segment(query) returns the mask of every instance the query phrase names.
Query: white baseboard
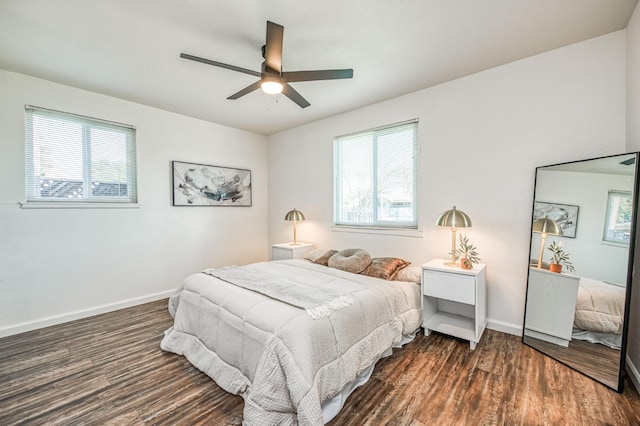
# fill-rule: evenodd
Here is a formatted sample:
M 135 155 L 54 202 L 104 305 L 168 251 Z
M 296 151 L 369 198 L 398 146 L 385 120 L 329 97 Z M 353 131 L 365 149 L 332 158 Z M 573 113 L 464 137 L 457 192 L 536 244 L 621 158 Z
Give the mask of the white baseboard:
M 487 324 L 487 328 L 505 333 L 514 335 L 518 336 L 522 336 L 523 332 L 523 329 L 521 325 L 514 324 L 492 319 L 488 319 Z
M 626 370 L 636 390 L 640 392 L 640 374 L 638 370 L 631 360 L 627 354 L 626 359 Z
M 173 294 L 176 290 L 170 290 L 163 292 L 157 293 L 145 296 L 90 308 L 54 316 L 47 317 L 0 328 L 0 338 L 38 329 L 71 321 L 101 314 L 154 301 L 167 298 Z

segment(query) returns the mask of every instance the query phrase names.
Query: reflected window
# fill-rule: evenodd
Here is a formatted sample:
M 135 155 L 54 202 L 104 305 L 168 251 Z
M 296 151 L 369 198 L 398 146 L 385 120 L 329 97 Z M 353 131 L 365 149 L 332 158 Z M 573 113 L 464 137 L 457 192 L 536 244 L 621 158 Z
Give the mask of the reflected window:
M 631 233 L 632 209 L 632 196 L 631 192 L 623 191 L 609 191 L 607 204 L 606 219 L 603 237 L 604 241 L 618 243 L 628 245 Z

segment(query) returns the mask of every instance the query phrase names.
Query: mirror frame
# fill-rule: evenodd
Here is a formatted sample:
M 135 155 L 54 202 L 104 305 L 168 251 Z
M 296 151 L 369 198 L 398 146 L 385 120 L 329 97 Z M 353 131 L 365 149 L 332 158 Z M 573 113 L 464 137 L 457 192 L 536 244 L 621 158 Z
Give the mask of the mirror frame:
M 634 155 L 635 159 L 633 180 L 632 201 L 633 209 L 631 221 L 632 225 L 628 251 L 627 268 L 622 338 L 620 353 L 617 388 L 612 386 L 599 380 L 588 374 L 588 372 L 582 371 L 546 353 L 540 349 L 530 344 L 525 341 L 525 327 L 527 315 L 527 302 L 529 286 L 531 256 L 535 253 L 532 253 L 533 233 L 533 220 L 530 221 L 529 257 L 527 260 L 527 284 L 525 294 L 525 300 L 522 335 L 522 343 L 545 355 L 607 387 L 616 391 L 622 394 L 624 387 L 624 379 L 627 373 L 625 368 L 626 362 L 627 341 L 629 324 L 629 316 L 631 297 L 632 283 L 634 280 L 633 271 L 637 229 L 638 225 L 638 206 L 639 184 L 640 180 L 639 173 L 640 152 L 630 152 L 618 154 L 584 159 L 536 167 L 535 172 L 533 197 L 531 213 L 532 219 L 535 206 L 537 182 L 539 170 L 554 166 L 558 166 L 627 155 Z

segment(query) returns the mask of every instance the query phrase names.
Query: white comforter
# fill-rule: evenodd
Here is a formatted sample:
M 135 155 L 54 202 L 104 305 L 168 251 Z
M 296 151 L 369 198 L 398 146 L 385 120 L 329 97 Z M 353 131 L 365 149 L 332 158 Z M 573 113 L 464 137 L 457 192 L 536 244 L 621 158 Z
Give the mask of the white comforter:
M 170 300 L 169 309 L 175 320 L 174 326 L 166 331 L 161 345 L 162 349 L 184 355 L 192 364 L 215 380 L 226 391 L 243 396 L 245 402 L 243 422 L 247 425 L 323 425 L 321 403 L 335 395 L 387 351 L 420 326 L 422 313 L 420 306 L 420 286 L 415 283 L 388 281 L 345 272 L 299 259 L 251 264 L 250 268 L 280 275 L 290 280 L 319 286 L 334 285 L 338 279 L 347 279 L 363 285 L 365 289 L 349 294 L 356 300 L 353 305 L 333 312 L 330 316 L 314 320 L 304 310 L 202 273 L 191 275 Z
M 625 288 L 584 277 L 580 279 L 574 322 L 574 327 L 583 330 L 592 331 L 601 333 L 622 334 L 625 297 Z

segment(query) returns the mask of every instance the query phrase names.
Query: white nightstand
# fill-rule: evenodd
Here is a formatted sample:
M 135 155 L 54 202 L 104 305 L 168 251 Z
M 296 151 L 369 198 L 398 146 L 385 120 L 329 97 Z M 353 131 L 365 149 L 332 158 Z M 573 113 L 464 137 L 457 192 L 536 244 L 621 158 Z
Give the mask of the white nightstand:
M 316 245 L 308 243 L 298 243 L 295 245 L 292 243 L 283 243 L 281 244 L 276 244 L 272 245 L 272 260 L 277 260 L 294 259 L 301 258 L 308 252 L 313 249 Z
M 524 330 L 525 335 L 566 347 L 571 342 L 580 277 L 562 273 L 562 274 L 531 267 L 529 273 L 526 314 Z
M 470 348 L 474 350 L 481 337 L 486 325 L 486 264 L 475 264 L 472 270 L 466 270 L 459 267 L 445 266 L 445 259 L 435 259 L 422 266 L 422 275 L 421 286 L 422 294 L 423 326 L 425 335 L 429 335 L 432 330 L 470 341 Z

